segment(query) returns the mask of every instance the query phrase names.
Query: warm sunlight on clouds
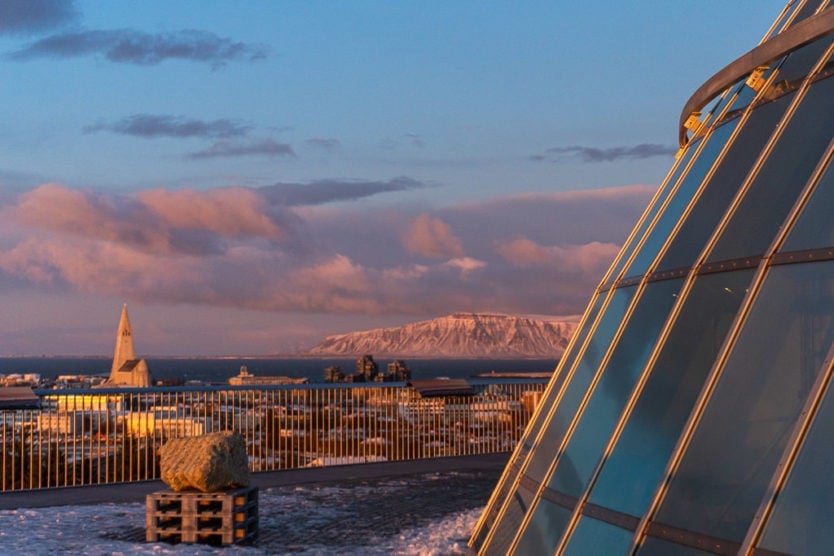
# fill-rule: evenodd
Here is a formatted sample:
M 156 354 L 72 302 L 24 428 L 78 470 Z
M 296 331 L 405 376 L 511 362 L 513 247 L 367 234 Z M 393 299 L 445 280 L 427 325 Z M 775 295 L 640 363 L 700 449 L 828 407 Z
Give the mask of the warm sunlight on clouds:
M 609 243 L 593 242 L 583 245 L 551 246 L 543 246 L 527 238 L 517 238 L 503 242 L 496 242 L 496 251 L 508 262 L 519 267 L 541 266 L 546 265 L 578 269 L 588 272 L 596 272 L 607 267 L 619 250 L 619 245 Z
M 418 216 L 410 225 L 404 236 L 403 241 L 406 248 L 413 253 L 430 257 L 459 257 L 463 255 L 463 248 L 460 240 L 452 231 L 450 226 L 438 218 L 434 218 L 425 213 Z
M 408 314 L 426 316 L 454 310 L 491 310 L 564 314 L 580 312 L 594 285 L 618 251 L 612 237 L 624 237 L 653 189 L 630 187 L 561 195 L 512 196 L 414 213 L 400 206 L 369 215 L 366 209 L 352 205 L 298 206 L 283 204 L 273 188 L 232 188 L 167 190 L 151 189 L 127 195 L 71 189 L 59 184 L 44 184 L 18 196 L 3 210 L 17 225 L 17 237 L 5 237 L 11 248 L 0 252 L 0 273 L 39 287 L 140 299 L 148 303 L 182 303 L 267 311 L 298 311 L 341 314 Z M 330 185 L 332 199 L 340 199 L 337 184 Z M 287 196 L 284 202 L 296 204 L 296 196 Z M 609 218 L 596 218 L 603 210 Z
M 158 189 L 139 193 L 136 197 L 171 227 L 180 228 L 209 230 L 219 234 L 240 237 L 247 236 L 274 239 L 282 239 L 287 235 L 282 228 L 266 214 L 266 204 L 256 192 L 243 188 L 219 188 L 206 191 L 183 190 L 177 191 Z

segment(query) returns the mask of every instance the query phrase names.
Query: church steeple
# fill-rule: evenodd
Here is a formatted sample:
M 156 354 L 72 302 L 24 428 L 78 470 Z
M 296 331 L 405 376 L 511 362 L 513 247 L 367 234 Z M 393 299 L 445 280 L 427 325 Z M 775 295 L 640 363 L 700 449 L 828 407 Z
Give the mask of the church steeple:
M 136 359 L 133 342 L 131 326 L 128 316 L 127 305 L 124 303 L 117 331 L 113 362 L 111 369 L 111 377 L 123 366 L 125 362 Z
M 136 359 L 131 328 L 126 303 L 122 310 L 117 332 L 114 354 L 110 377 L 104 385 L 111 386 L 146 387 L 153 385 L 153 378 L 144 359 Z

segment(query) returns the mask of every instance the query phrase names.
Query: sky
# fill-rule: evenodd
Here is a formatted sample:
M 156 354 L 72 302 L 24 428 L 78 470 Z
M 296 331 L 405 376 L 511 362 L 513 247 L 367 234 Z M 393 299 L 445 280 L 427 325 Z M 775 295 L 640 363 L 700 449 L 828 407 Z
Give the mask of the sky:
M 679 110 L 703 81 L 756 44 L 785 4 L 783 0 L 592 2 L 536 1 L 260 1 L 204 0 L 121 2 L 38 0 L 2 0 L 0 14 L 0 355 L 106 355 L 111 353 L 122 304 L 128 303 L 138 355 L 270 355 L 305 349 L 332 334 L 404 324 L 463 311 L 558 315 L 581 315 L 592 292 L 675 158 Z

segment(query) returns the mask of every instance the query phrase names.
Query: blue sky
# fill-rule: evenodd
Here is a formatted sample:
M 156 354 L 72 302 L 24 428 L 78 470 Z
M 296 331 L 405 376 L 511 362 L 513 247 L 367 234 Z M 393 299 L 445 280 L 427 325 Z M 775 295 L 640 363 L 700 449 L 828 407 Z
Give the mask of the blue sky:
M 74 2 L 7 0 L 0 7 L 0 134 L 0 354 L 105 354 L 110 351 L 122 301 L 129 304 L 141 354 L 268 354 L 309 346 L 329 334 L 421 320 L 461 310 L 559 314 L 581 313 L 589 294 L 673 160 L 679 111 L 690 94 L 710 75 L 754 46 L 783 6 L 783 0 L 672 2 L 246 2 L 214 1 Z

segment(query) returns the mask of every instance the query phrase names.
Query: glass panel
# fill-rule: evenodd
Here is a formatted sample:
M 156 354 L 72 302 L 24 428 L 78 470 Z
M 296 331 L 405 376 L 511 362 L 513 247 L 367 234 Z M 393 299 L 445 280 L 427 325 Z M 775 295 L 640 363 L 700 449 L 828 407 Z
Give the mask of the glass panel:
M 659 210 L 669 192 L 677 182 L 683 170 L 687 165 L 690 159 L 700 143 L 700 139 L 696 139 L 689 144 L 674 172 L 667 180 L 664 186 L 666 191 L 658 196 L 646 217 L 641 223 L 639 229 L 633 236 L 627 250 L 623 252 L 614 270 L 609 277 L 609 283 L 618 279 L 619 275 L 628 259 L 643 236 L 648 226 Z
M 553 553 L 563 531 L 569 521 L 573 512 L 544 498 L 541 498 L 530 521 L 520 537 L 515 553 L 521 555 L 548 554 Z
M 494 503 L 486 510 L 487 514 L 484 520 L 476 542 L 479 547 L 493 523 L 510 490 L 510 486 L 514 483 L 525 459 L 533 447 L 534 442 L 547 416 L 548 412 L 544 410 L 537 414 L 536 418 L 527 428 L 521 441 L 521 450 L 516 461 L 517 465 L 514 470 L 508 473 L 499 487 L 502 491 L 494 499 Z M 549 408 L 558 394 L 561 383 L 568 374 L 595 320 L 606 295 L 597 295 L 594 300 L 583 326 L 575 333 L 577 337 L 569 351 L 564 354 L 559 376 L 555 378 L 556 382 L 549 392 L 547 397 L 540 402 L 543 408 Z
M 777 230 L 794 203 L 797 195 L 802 189 L 830 140 L 834 137 L 834 110 L 830 109 L 834 96 L 834 79 L 825 79 L 814 84 L 809 90 L 795 113 L 734 214 L 710 256 L 709 261 L 726 260 L 762 254 L 772 241 Z
M 510 492 L 510 488 L 518 474 L 517 466 L 510 475 L 496 488 L 500 489 L 494 500 L 494 503 L 489 507 L 485 509 L 485 513 L 484 522 L 473 543 L 475 549 L 479 549 L 485 540 L 494 523 L 499 511 L 506 501 L 506 498 Z
M 830 165 L 819 181 L 813 193 L 785 242 L 779 251 L 792 251 L 834 246 L 834 228 L 831 224 L 831 216 L 834 211 L 834 166 Z
M 781 66 L 772 86 L 778 92 L 779 88 L 784 86 L 784 84 L 804 79 L 807 75 L 817 64 L 831 43 L 831 39 L 819 39 L 787 55 Z
M 734 100 L 731 110 L 728 111 L 728 115 L 735 114 L 739 111 L 747 107 L 754 99 L 757 93 L 757 91 L 747 86 L 742 86 Z
M 754 273 L 753 269 L 740 271 L 699 276 L 688 295 L 616 446 L 606 462 L 590 495 L 592 503 L 636 516 L 644 514 L 661 479 L 669 458 L 727 333 Z
M 820 5 L 821 0 L 807 0 L 804 4 L 798 11 L 797 15 L 792 19 L 790 25 L 787 27 L 791 27 L 814 14 Z
M 579 351 L 595 321 L 599 310 L 605 297 L 604 295 L 598 295 L 593 306 L 583 327 L 576 333 L 577 337 L 570 351 L 563 356 L 565 360 L 560 370 L 559 376 L 555 378 L 555 382 L 548 394 L 547 398 L 540 402 L 543 408 L 548 408 L 556 398 L 573 365 Z M 536 420 L 528 427 L 523 440 L 523 447 L 525 454 L 532 448 L 532 445 L 547 415 L 548 411 L 542 411 L 537 416 Z
M 692 266 L 729 206 L 760 153 L 794 96 L 788 95 L 756 108 L 746 121 L 713 175 L 708 182 L 658 266 L 659 271 L 677 268 L 688 268 Z
M 640 276 L 646 273 L 649 266 L 668 237 L 672 229 L 677 223 L 686 206 L 691 202 L 694 193 L 713 164 L 737 123 L 737 119 L 716 129 L 711 136 L 707 138 L 707 143 L 682 181 L 678 189 L 654 226 L 636 257 L 626 273 L 626 277 Z
M 513 495 L 508 501 L 506 510 L 501 519 L 495 527 L 495 531 L 491 540 L 485 550 L 485 554 L 499 555 L 503 556 L 508 553 L 509 547 L 513 541 L 527 511 L 533 502 L 536 494 L 520 484 Z
M 656 517 L 658 522 L 737 542 L 741 542 L 768 484 L 811 386 L 834 338 L 834 262 L 773 266 L 748 317 L 677 471 Z
M 541 482 L 556 455 L 563 437 L 590 384 L 634 294 L 636 286 L 616 290 L 596 331 L 582 357 L 559 405 L 548 424 L 538 448 L 531 455 L 526 473 L 535 480 Z
M 567 555 L 586 556 L 590 554 L 627 554 L 634 534 L 633 532 L 584 516 L 582 516 L 570 538 L 563 554 Z
M 712 556 L 713 553 L 703 551 L 682 545 L 654 538 L 647 538 L 642 547 L 636 552 L 640 556 L 702 556 L 707 555 Z
M 831 517 L 831 506 L 834 499 L 834 450 L 834 389 L 830 386 L 782 492 L 779 495 L 759 546 L 779 552 L 799 554 L 830 554 L 834 543 L 834 522 Z
M 656 342 L 657 337 L 680 290 L 684 280 L 680 279 L 652 283 L 647 286 L 636 307 L 583 413 L 577 426 L 548 483 L 549 487 L 555 491 L 578 497 L 582 495 L 609 439 L 611 433 Z

